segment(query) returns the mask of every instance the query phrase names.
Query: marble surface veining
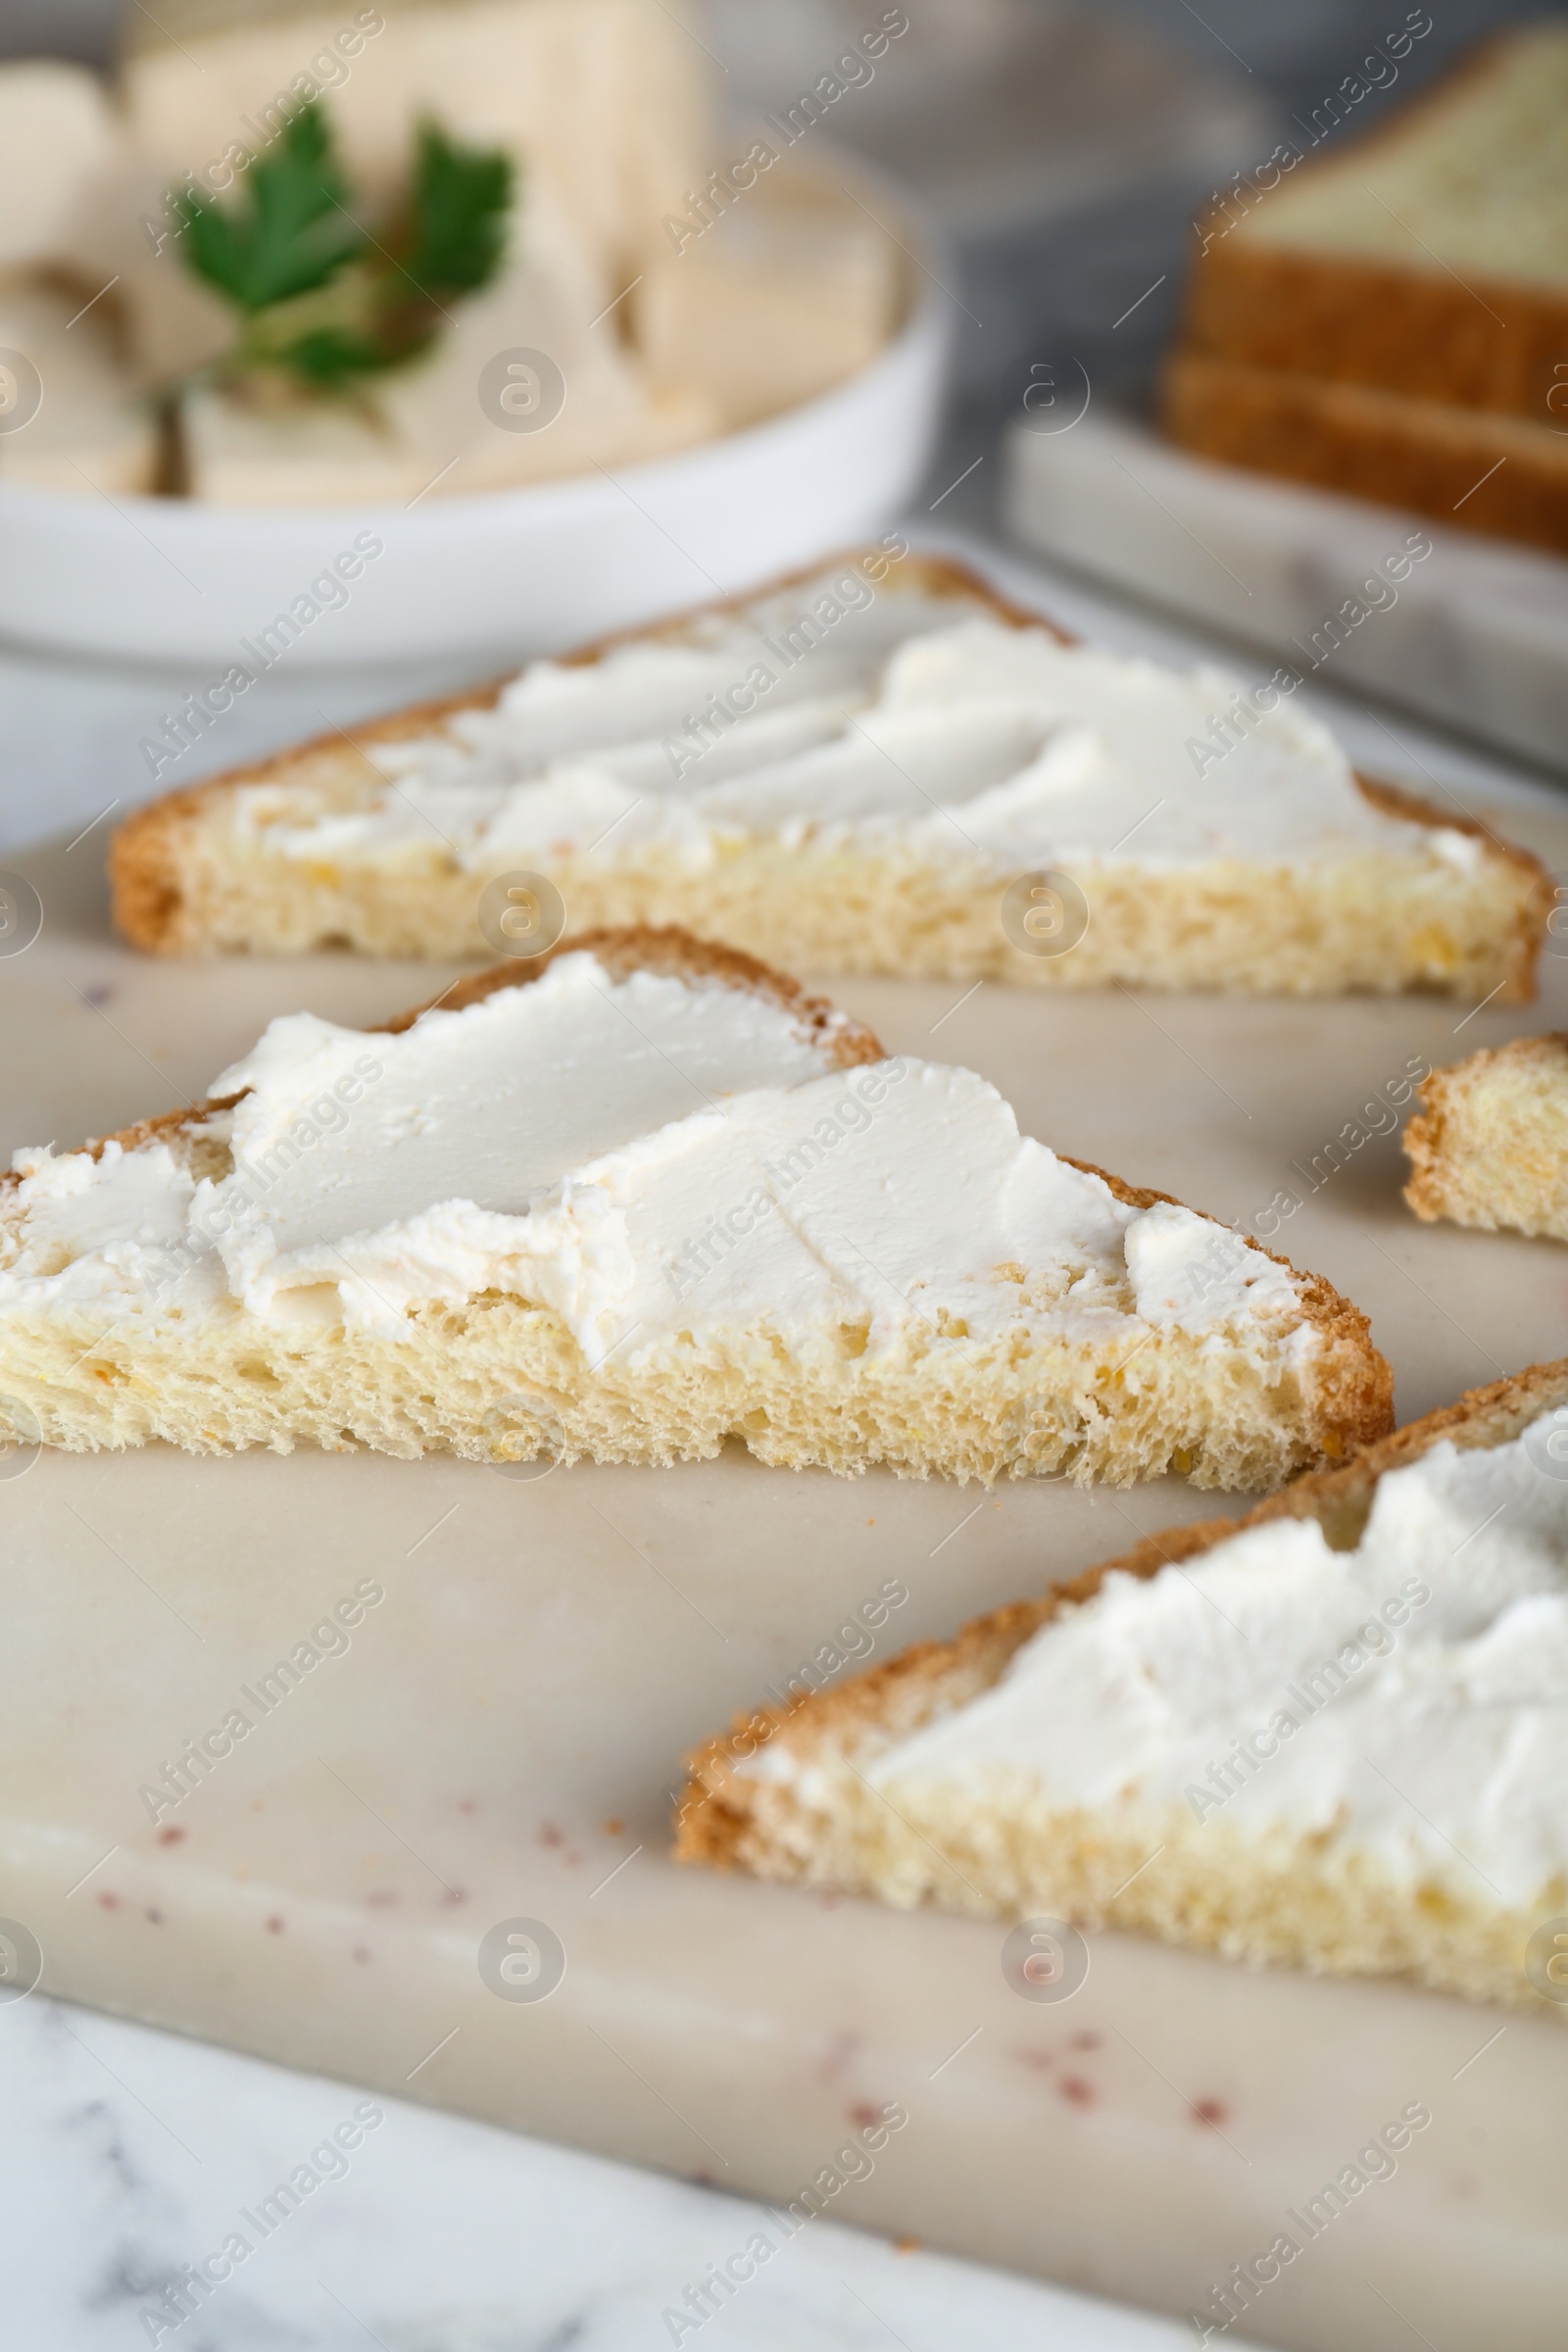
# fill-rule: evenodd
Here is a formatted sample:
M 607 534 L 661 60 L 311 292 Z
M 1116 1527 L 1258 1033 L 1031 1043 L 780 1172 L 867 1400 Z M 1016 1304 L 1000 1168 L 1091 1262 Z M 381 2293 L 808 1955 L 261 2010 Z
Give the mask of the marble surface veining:
M 9 2250 L 0 2268 L 0 2340 L 14 2352 L 120 2352 L 154 2341 L 186 2352 L 619 2352 L 703 2341 L 705 2352 L 780 2352 L 808 2344 L 826 2352 L 1172 2352 L 1191 2339 L 1184 2327 L 815 2219 L 700 2327 L 683 2312 L 687 2287 L 743 2246 L 766 2216 L 750 2201 L 379 2096 L 381 2118 L 337 2172 L 260 2237 L 257 2208 L 366 2098 L 356 2085 L 306 2076 L 37 1996 L 0 2006 L 0 2068 L 8 2129 L 0 2136 L 0 2185 Z M 163 2316 L 164 2289 L 237 2232 L 252 2240 L 252 2253 L 177 2326 Z

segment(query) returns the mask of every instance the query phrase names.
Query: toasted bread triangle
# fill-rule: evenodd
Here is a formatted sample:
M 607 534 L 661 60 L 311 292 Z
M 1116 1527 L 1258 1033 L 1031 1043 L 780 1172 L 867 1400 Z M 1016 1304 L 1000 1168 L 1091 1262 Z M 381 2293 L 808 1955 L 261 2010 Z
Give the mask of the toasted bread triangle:
M 735 1716 L 729 1731 L 694 1750 L 676 1812 L 677 1860 L 875 1896 L 904 1908 L 922 1901 L 977 1917 L 1051 1916 L 1088 1928 L 1126 1928 L 1253 1960 L 1285 1961 L 1334 1973 L 1396 1973 L 1471 1997 L 1541 2006 L 1541 1993 L 1525 1970 L 1526 1945 L 1547 1909 L 1568 1910 L 1568 1882 L 1546 1886 L 1534 1908 L 1504 1901 L 1484 1878 L 1485 1857 L 1461 1888 L 1403 1885 L 1365 1853 L 1336 1854 L 1334 1833 L 1227 1836 L 1226 1824 L 1172 1813 L 1156 1852 L 1147 1820 L 1054 1803 L 1046 1789 L 1011 1813 L 988 1815 L 984 1800 L 917 1820 L 869 1790 L 864 1774 L 884 1751 L 970 1706 L 997 1687 L 1019 1650 L 1062 1615 L 1094 1600 L 1115 1575 L 1151 1583 L 1168 1569 L 1186 1570 L 1249 1531 L 1286 1520 L 1315 1520 L 1335 1552 L 1356 1548 L 1382 1478 L 1412 1466 L 1445 1442 L 1461 1451 L 1504 1446 L 1568 1402 L 1568 1357 L 1488 1385 L 1364 1447 L 1347 1464 L 1298 1479 L 1244 1515 L 1168 1529 L 1033 1598 L 972 1619 L 952 1641 L 923 1641 L 831 1688 L 795 1676 L 786 1700 Z M 1267 1579 L 1272 1565 L 1256 1564 L 1247 1574 Z
M 86 1449 L 164 1439 L 201 1451 L 300 1443 L 507 1461 L 540 1454 L 661 1462 L 713 1454 L 733 1436 L 766 1462 L 856 1472 L 882 1461 L 906 1474 L 992 1478 L 1042 1471 L 1123 1481 L 1179 1468 L 1205 1485 L 1270 1488 L 1301 1466 L 1335 1458 L 1390 1424 L 1391 1378 L 1362 1315 L 1324 1281 L 1287 1269 L 1286 1306 L 1246 1324 L 1151 1325 L 1120 1309 L 1093 1345 L 1022 1308 L 1003 1339 L 968 1345 L 914 1311 L 876 1348 L 852 1335 L 827 1365 L 795 1353 L 789 1323 L 671 1327 L 646 1361 L 628 1350 L 592 1363 L 564 1316 L 538 1297 L 501 1289 L 411 1306 L 390 1333 L 356 1327 L 328 1298 L 306 1322 L 256 1311 L 213 1282 L 190 1308 L 133 1292 L 105 1294 L 122 1312 L 52 1302 L 46 1285 L 16 1283 L 0 1304 L 0 1408 L 55 1445 Z M 644 973 L 749 992 L 785 1011 L 824 1070 L 874 1088 L 883 1050 L 871 1032 L 754 959 L 666 929 L 586 934 L 536 958 L 478 975 L 386 1025 L 383 1036 L 405 1036 L 425 1010 L 461 1010 L 534 981 L 568 955 L 589 953 L 610 982 Z M 234 1098 L 154 1117 L 82 1149 L 89 1157 L 165 1146 L 196 1174 L 221 1180 L 232 1164 L 221 1123 Z M 0 1181 L 0 1287 L 29 1246 L 22 1176 Z M 1120 1212 L 1182 1205 L 1077 1161 L 1060 1160 Z M 1287 1262 L 1216 1225 L 1214 1243 L 1261 1270 Z M 1030 1268 L 1004 1270 L 1027 1298 Z

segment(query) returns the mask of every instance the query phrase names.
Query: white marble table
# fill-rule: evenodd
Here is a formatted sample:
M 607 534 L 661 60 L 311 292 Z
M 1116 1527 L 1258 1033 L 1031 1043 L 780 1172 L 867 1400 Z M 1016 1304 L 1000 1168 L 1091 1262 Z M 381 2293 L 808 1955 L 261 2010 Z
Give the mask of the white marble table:
M 817 2218 L 703 2327 L 671 2325 L 689 2287 L 766 2223 L 761 2209 L 737 2198 L 396 2101 L 376 2101 L 383 2122 L 264 2242 L 250 2221 L 260 2201 L 355 2111 L 357 2090 L 36 1997 L 0 2008 L 0 2065 L 7 2128 L 0 2139 L 0 2184 L 9 2249 L 0 2285 L 0 2338 L 12 2352 L 119 2352 L 154 2340 L 186 2352 L 621 2352 L 706 2337 L 720 2352 L 778 2352 L 811 2343 L 823 2352 L 1172 2352 L 1192 2339 L 1186 2328 L 856 2231 Z M 176 2327 L 160 2317 L 163 2289 L 238 2230 L 255 2250 Z

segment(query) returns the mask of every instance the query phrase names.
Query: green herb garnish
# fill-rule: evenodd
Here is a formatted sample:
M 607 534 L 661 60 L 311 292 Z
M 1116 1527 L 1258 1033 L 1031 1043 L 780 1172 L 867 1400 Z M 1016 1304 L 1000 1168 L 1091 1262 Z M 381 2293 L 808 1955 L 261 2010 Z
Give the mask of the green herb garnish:
M 387 220 L 372 232 L 355 220 L 327 116 L 315 100 L 293 115 L 275 150 L 253 163 L 241 202 L 229 210 L 190 187 L 174 191 L 170 200 L 183 229 L 186 267 L 239 311 L 244 324 L 233 347 L 198 373 L 205 379 L 233 384 L 264 373 L 317 393 L 343 393 L 416 358 L 433 344 L 449 318 L 449 305 L 488 284 L 504 260 L 514 174 L 507 153 L 462 147 L 431 121 L 420 123 L 409 184 Z

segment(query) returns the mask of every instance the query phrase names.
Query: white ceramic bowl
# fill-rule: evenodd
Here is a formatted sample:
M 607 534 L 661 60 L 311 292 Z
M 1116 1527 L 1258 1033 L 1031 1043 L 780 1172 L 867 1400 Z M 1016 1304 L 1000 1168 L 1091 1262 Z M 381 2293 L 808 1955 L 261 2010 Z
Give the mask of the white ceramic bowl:
M 383 544 L 340 605 L 326 611 L 287 646 L 288 665 L 390 662 L 459 651 L 513 653 L 553 649 L 749 586 L 887 525 L 918 484 L 937 432 L 951 318 L 949 302 L 922 276 L 906 325 L 872 365 L 841 387 L 759 425 L 667 459 L 522 489 L 400 506 L 235 509 L 142 497 L 74 496 L 0 485 L 0 636 L 61 651 L 204 666 L 219 676 L 363 532 Z

